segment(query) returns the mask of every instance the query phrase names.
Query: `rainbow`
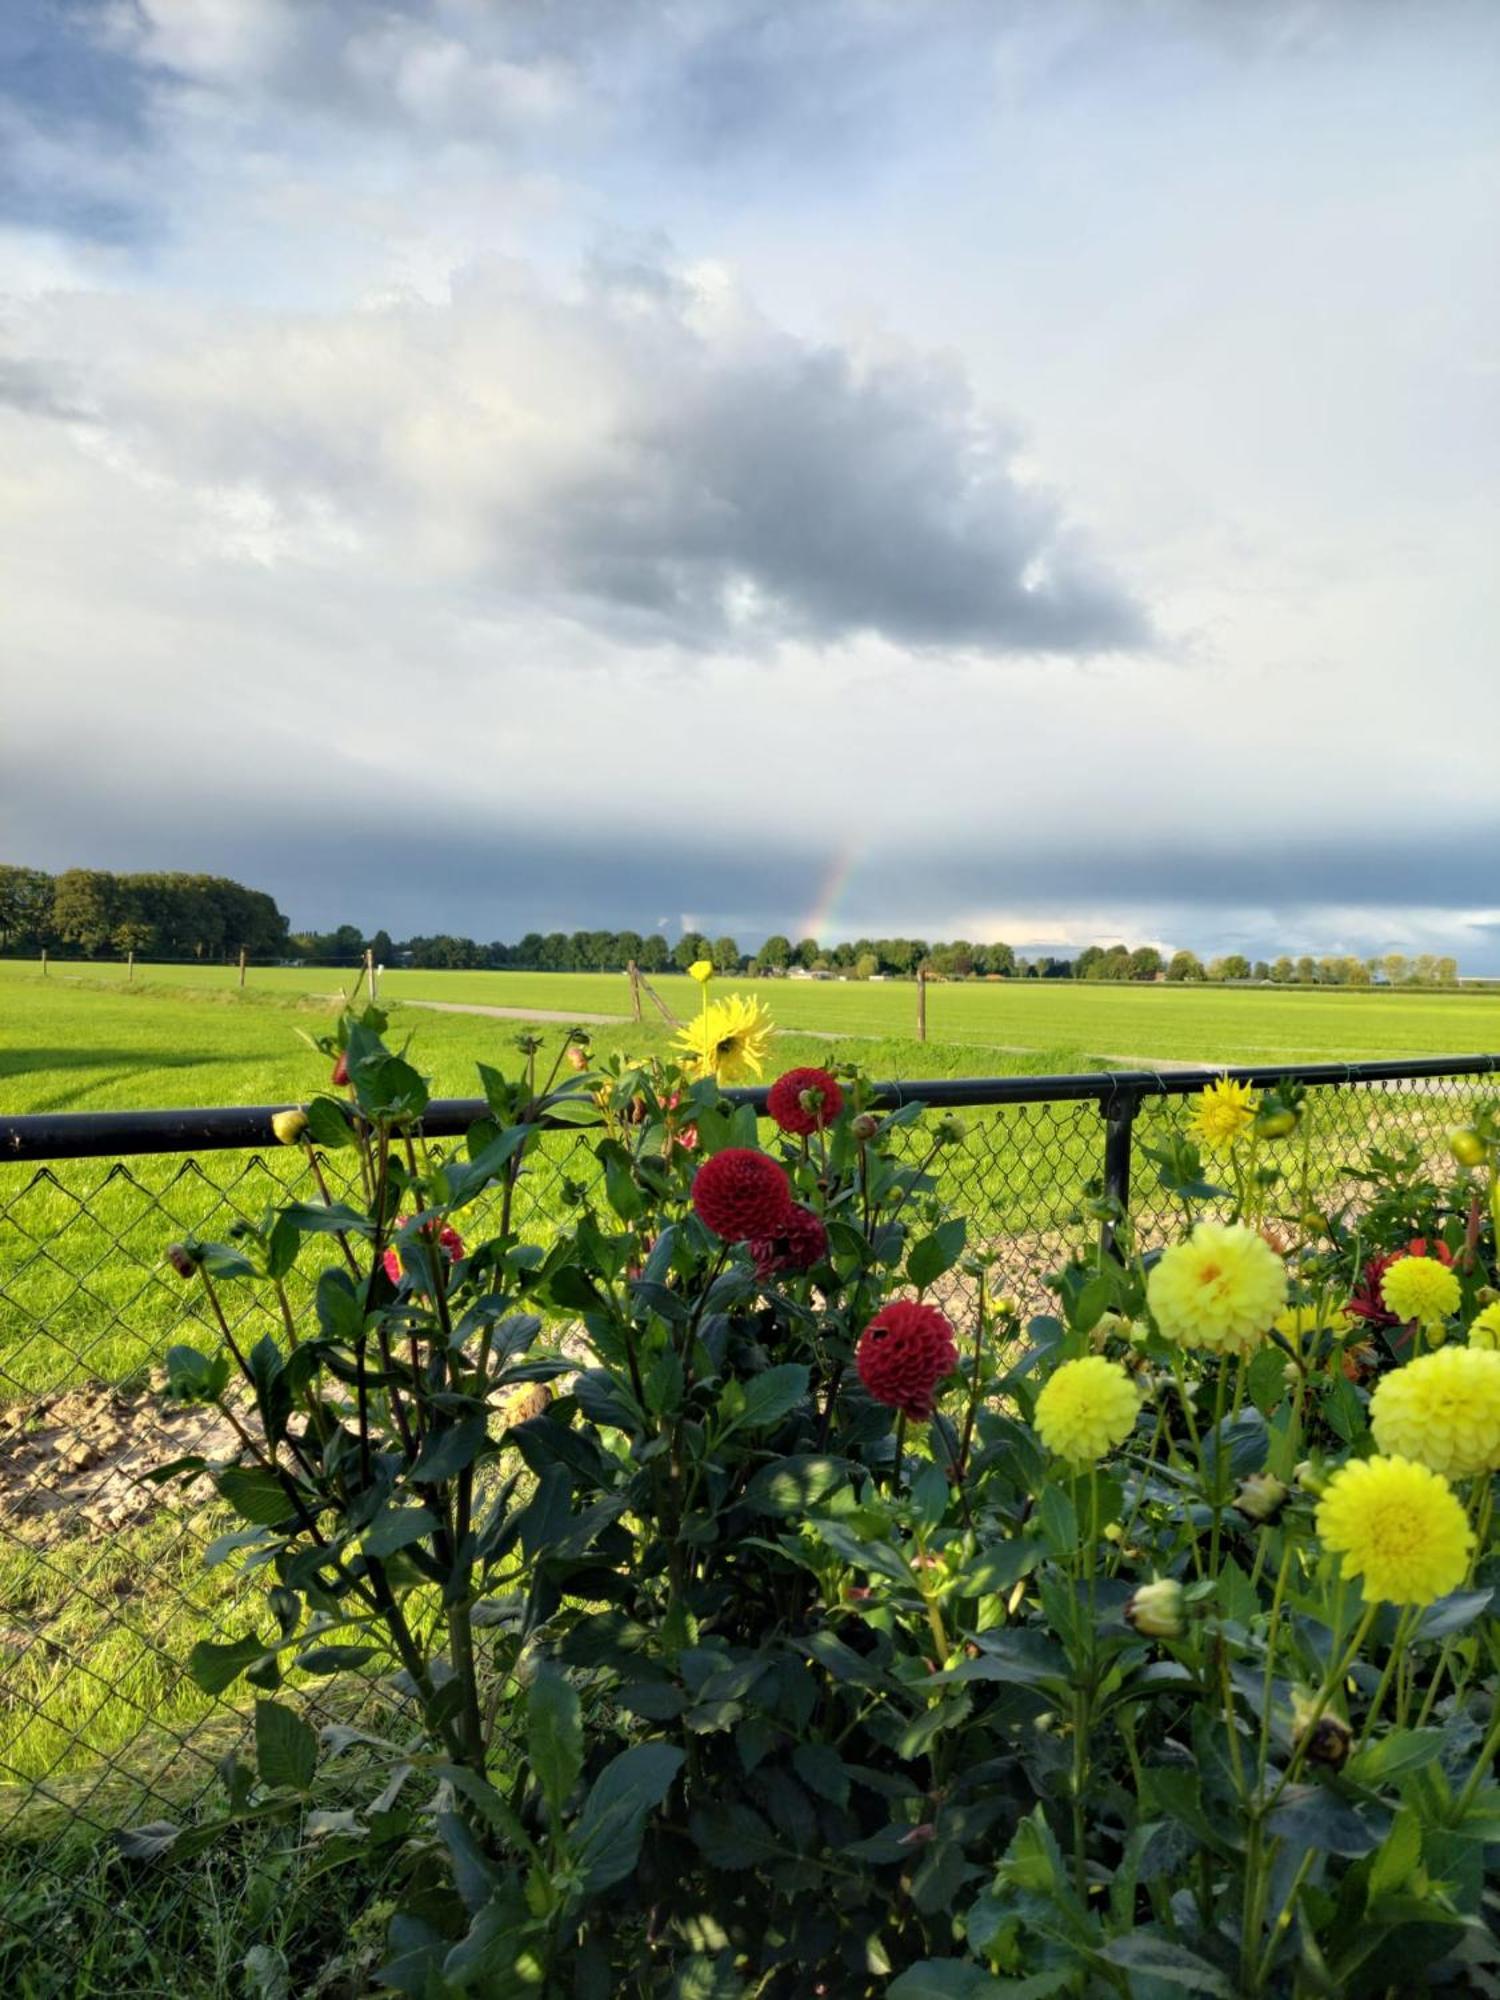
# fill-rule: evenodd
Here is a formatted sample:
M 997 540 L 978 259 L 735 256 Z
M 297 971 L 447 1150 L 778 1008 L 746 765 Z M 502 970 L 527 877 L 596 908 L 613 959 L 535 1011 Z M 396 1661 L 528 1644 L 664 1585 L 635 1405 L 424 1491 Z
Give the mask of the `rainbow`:
M 792 943 L 809 937 L 824 943 L 835 942 L 830 929 L 840 900 L 864 856 L 865 849 L 861 843 L 850 843 L 834 856 L 825 873 L 813 901 L 793 935 Z

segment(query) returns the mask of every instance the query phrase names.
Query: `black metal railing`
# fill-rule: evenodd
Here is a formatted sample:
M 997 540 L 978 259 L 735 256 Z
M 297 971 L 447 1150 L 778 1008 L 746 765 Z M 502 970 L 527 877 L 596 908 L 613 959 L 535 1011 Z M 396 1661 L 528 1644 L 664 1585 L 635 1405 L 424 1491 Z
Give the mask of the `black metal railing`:
M 0 1886 L 7 1856 L 24 1851 L 36 1867 L 54 1866 L 68 1839 L 133 1818 L 174 1817 L 241 1726 L 238 1710 L 193 1691 L 181 1669 L 187 1646 L 210 1626 L 240 1630 L 247 1615 L 229 1566 L 204 1571 L 202 1551 L 224 1525 L 199 1495 L 150 1485 L 148 1467 L 183 1451 L 182 1414 L 163 1410 L 151 1372 L 173 1340 L 215 1337 L 198 1319 L 200 1299 L 162 1264 L 165 1244 L 190 1230 L 211 1237 L 297 1193 L 310 1170 L 303 1151 L 275 1144 L 272 1106 L 0 1118 Z M 1445 1136 L 1500 1077 L 1500 1054 L 1449 1058 L 883 1083 L 876 1097 L 886 1107 L 917 1101 L 962 1117 L 932 1165 L 943 1197 L 969 1217 L 970 1239 L 996 1256 L 996 1284 L 1035 1305 L 1047 1301 L 1046 1278 L 1083 1239 L 1086 1194 L 1110 1194 L 1130 1210 L 1142 1242 L 1162 1242 L 1182 1218 L 1140 1158 L 1183 1118 L 1182 1100 L 1224 1075 L 1262 1088 L 1295 1081 L 1308 1087 L 1309 1112 L 1295 1148 L 1299 1193 L 1323 1205 L 1358 1197 L 1357 1170 L 1372 1149 L 1408 1150 L 1435 1171 L 1446 1159 Z M 560 1124 L 543 1134 L 523 1179 L 517 1225 L 542 1237 L 565 1224 L 574 1187 L 594 1170 L 590 1129 Z M 478 1099 L 435 1102 L 423 1123 L 429 1137 L 455 1137 L 487 1111 Z M 254 1300 L 238 1307 L 248 1335 L 270 1326 Z M 350 1156 L 333 1153 L 322 1164 L 336 1195 Z M 764 1090 L 728 1093 L 763 1113 Z M 902 1141 L 928 1148 L 920 1127 Z

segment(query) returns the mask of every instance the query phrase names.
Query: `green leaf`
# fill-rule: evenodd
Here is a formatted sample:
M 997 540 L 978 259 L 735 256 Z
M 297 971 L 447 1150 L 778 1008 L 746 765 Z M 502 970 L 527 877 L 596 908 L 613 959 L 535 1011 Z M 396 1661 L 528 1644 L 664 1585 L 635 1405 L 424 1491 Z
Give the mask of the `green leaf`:
M 753 1808 L 739 1801 L 717 1801 L 690 1814 L 689 1830 L 697 1847 L 712 1867 L 736 1871 L 769 1864 L 784 1857 L 786 1851 L 764 1819 Z
M 1422 1851 L 1422 1826 L 1415 1812 L 1407 1810 L 1398 1814 L 1389 1833 L 1371 1863 L 1367 1884 L 1369 1904 L 1400 1889 L 1411 1877 L 1420 1863 Z
M 841 1807 L 847 1803 L 850 1787 L 850 1778 L 843 1760 L 831 1745 L 821 1742 L 808 1742 L 796 1745 L 792 1753 L 792 1764 L 798 1776 L 809 1789 L 834 1804 Z
M 582 1770 L 584 1753 L 580 1701 L 574 1686 L 556 1666 L 545 1662 L 536 1672 L 527 1694 L 528 1751 L 532 1770 L 540 1784 L 555 1821 L 559 1816 Z
M 952 1267 L 962 1253 L 966 1235 L 966 1222 L 961 1216 L 944 1222 L 930 1235 L 917 1242 L 910 1251 L 907 1262 L 907 1278 L 919 1290 L 923 1290 Z
M 420 1484 L 435 1484 L 454 1477 L 472 1463 L 488 1443 L 486 1418 L 477 1414 L 445 1430 L 430 1433 L 410 1473 L 411 1481 Z
M 615 1757 L 594 1781 L 574 1830 L 574 1847 L 587 1893 L 597 1894 L 628 1877 L 636 1864 L 647 1818 L 665 1799 L 684 1761 L 684 1751 L 663 1743 L 647 1742 L 630 1747 Z
M 281 1481 L 269 1468 L 260 1466 L 228 1466 L 215 1475 L 214 1482 L 219 1493 L 242 1517 L 258 1525 L 274 1527 L 295 1517 L 296 1510 Z
M 1104 1948 L 1102 1956 L 1107 1960 L 1144 1979 L 1160 1980 L 1218 2000 L 1234 2000 L 1234 1989 L 1229 1980 L 1205 1959 L 1164 1937 L 1145 1931 L 1138 1931 L 1111 1940 Z
M 308 1136 L 315 1145 L 325 1150 L 335 1150 L 357 1144 L 349 1113 L 343 1103 L 324 1094 L 312 1099 L 305 1108 L 308 1121 Z
M 1344 1773 L 1346 1779 L 1355 1784 L 1371 1786 L 1387 1783 L 1434 1762 L 1441 1754 L 1443 1734 L 1438 1728 L 1410 1729 L 1398 1728 L 1372 1742 L 1351 1759 Z
M 905 1587 L 915 1587 L 915 1579 L 909 1567 L 896 1549 L 883 1540 L 862 1541 L 850 1528 L 839 1522 L 815 1519 L 808 1524 L 824 1544 L 851 1566 L 871 1571 Z
M 316 1284 L 315 1303 L 320 1330 L 326 1338 L 349 1344 L 357 1343 L 364 1330 L 364 1308 L 356 1294 L 349 1274 L 341 1268 L 329 1268 L 322 1272 Z
M 295 1663 L 299 1668 L 315 1675 L 324 1676 L 347 1671 L 358 1670 L 385 1657 L 384 1650 L 378 1647 L 353 1645 L 314 1646 L 297 1655 Z
M 1020 1580 L 1031 1572 L 1041 1558 L 1042 1551 L 1037 1541 L 1018 1538 L 1008 1542 L 992 1544 L 981 1549 L 956 1580 L 954 1594 L 971 1597 L 983 1597 L 1009 1592 Z
M 1423 1612 L 1412 1636 L 1414 1641 L 1445 1637 L 1467 1628 L 1488 1610 L 1495 1593 L 1492 1589 L 1477 1591 L 1459 1591 L 1437 1600 Z
M 783 1363 L 765 1370 L 744 1383 L 744 1406 L 734 1426 L 752 1429 L 765 1428 L 779 1421 L 807 1398 L 810 1370 L 805 1364 Z
M 366 1556 L 381 1559 L 427 1538 L 438 1525 L 436 1517 L 425 1507 L 388 1507 L 379 1513 L 363 1538 L 361 1546 Z
M 186 1402 L 217 1402 L 227 1386 L 232 1366 L 229 1355 L 222 1351 L 211 1358 L 186 1345 L 174 1345 L 167 1350 L 165 1364 L 167 1393 L 171 1398 Z
M 274 1701 L 257 1700 L 255 1707 L 256 1768 L 261 1781 L 268 1786 L 304 1791 L 311 1785 L 317 1762 L 317 1738 L 312 1728 L 288 1706 Z
M 759 1469 L 750 1480 L 742 1497 L 743 1503 L 753 1511 L 770 1515 L 788 1515 L 806 1512 L 847 1482 L 853 1469 L 851 1461 L 813 1454 L 787 1456 Z
M 1063 1990 L 1076 1976 L 1070 1967 L 1061 1967 L 1020 1979 L 1000 1978 L 967 1961 L 954 1959 L 922 1960 L 898 1976 L 886 1989 L 887 2000 L 1042 2000 Z

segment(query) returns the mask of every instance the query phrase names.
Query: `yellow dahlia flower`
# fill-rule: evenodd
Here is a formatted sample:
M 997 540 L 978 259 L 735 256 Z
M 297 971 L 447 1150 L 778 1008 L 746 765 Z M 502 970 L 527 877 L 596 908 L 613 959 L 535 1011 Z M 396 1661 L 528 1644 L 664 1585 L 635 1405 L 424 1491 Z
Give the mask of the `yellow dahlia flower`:
M 721 1084 L 734 1083 L 750 1075 L 761 1076 L 773 1033 L 771 1018 L 758 999 L 734 995 L 706 1006 L 701 1015 L 680 1030 L 673 1043 L 687 1054 L 689 1065 L 699 1077 L 712 1077 Z
M 1459 1279 L 1450 1268 L 1436 1259 L 1419 1256 L 1407 1256 L 1399 1259 L 1385 1271 L 1381 1285 L 1385 1307 L 1403 1321 L 1419 1321 L 1425 1325 L 1441 1320 L 1457 1310 L 1460 1300 Z
M 1500 1469 L 1500 1352 L 1446 1345 L 1384 1376 L 1375 1390 L 1370 1409 L 1371 1429 L 1380 1452 L 1410 1458 L 1450 1478 L 1464 1478 Z
M 1049 1449 L 1075 1465 L 1094 1464 L 1131 1434 L 1141 1405 L 1136 1390 L 1123 1367 L 1098 1355 L 1063 1363 L 1046 1382 L 1037 1398 L 1034 1427 Z
M 695 961 L 688 969 L 689 975 L 701 985 L 705 985 L 713 978 L 715 969 L 711 961 L 705 959 Z
M 1426 1466 L 1398 1456 L 1349 1462 L 1332 1477 L 1316 1511 L 1316 1527 L 1325 1548 L 1341 1557 L 1344 1575 L 1361 1577 L 1364 1601 L 1425 1606 L 1457 1589 L 1465 1579 L 1474 1538 L 1461 1505 L 1444 1478 Z
M 1473 1321 L 1469 1329 L 1469 1344 L 1471 1349 L 1495 1351 L 1500 1350 L 1500 1301 L 1484 1308 Z
M 1292 1347 L 1297 1347 L 1318 1334 L 1327 1331 L 1341 1337 L 1354 1329 L 1357 1323 L 1355 1316 L 1330 1297 L 1318 1301 L 1289 1306 L 1274 1318 L 1274 1330 L 1283 1336 Z
M 1258 1104 L 1249 1085 L 1222 1078 L 1199 1092 L 1189 1130 L 1193 1138 L 1206 1145 L 1217 1148 L 1230 1146 L 1254 1119 Z
M 1190 1237 L 1167 1249 L 1149 1275 L 1147 1302 L 1161 1334 L 1185 1346 L 1246 1355 L 1259 1344 L 1286 1302 L 1287 1276 L 1283 1262 L 1258 1233 L 1245 1225 L 1200 1222 Z

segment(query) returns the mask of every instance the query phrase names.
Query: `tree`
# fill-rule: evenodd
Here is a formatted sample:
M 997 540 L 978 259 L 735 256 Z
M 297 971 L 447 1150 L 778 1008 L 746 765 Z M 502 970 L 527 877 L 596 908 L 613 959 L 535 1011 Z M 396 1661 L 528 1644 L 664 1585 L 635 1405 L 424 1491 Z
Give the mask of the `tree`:
M 868 980 L 879 971 L 879 960 L 874 951 L 867 951 L 856 958 L 853 969 L 854 975 L 857 979 Z
M 710 957 L 710 943 L 706 936 L 695 931 L 685 931 L 672 950 L 672 961 L 680 970 L 685 971 L 693 964 Z
M 773 934 L 765 939 L 756 957 L 757 968 L 776 971 L 784 971 L 790 962 L 792 951 L 790 941 L 782 934 Z
M 742 957 L 737 941 L 725 934 L 714 940 L 711 955 L 715 969 L 723 974 L 739 971 Z
M 66 942 L 77 943 L 91 957 L 109 943 L 117 919 L 116 908 L 115 878 L 102 871 L 70 868 L 56 879 L 53 901 L 53 921 L 59 936 Z
M 1225 980 L 1245 980 L 1251 978 L 1251 966 L 1249 961 L 1243 954 L 1233 953 L 1224 958 L 1222 976 Z
M 821 955 L 821 948 L 817 940 L 812 938 L 804 938 L 796 948 L 795 956 L 798 963 L 810 970 Z
M 1316 963 L 1310 955 L 1304 954 L 1297 958 L 1295 966 L 1297 982 L 1304 984 L 1313 984 L 1316 978 Z
M 1270 976 L 1273 982 L 1279 984 L 1291 983 L 1295 975 L 1295 969 L 1291 958 L 1284 954 L 1276 959 L 1270 969 Z
M 1271 974 L 1269 963 L 1262 959 L 1255 962 L 1253 970 L 1253 976 L 1256 981 L 1264 983 L 1269 981 Z
M 1136 949 L 1129 954 L 1129 978 L 1135 982 L 1153 981 L 1163 968 L 1163 959 L 1159 950 L 1149 946 Z
M 991 975 L 1010 976 L 1014 974 L 1016 963 L 1014 949 L 1008 944 L 1001 941 L 985 946 L 976 956 L 976 961 L 984 972 Z
M 396 947 L 388 932 L 381 927 L 368 941 L 368 947 L 377 966 L 390 964 L 395 959 Z
M 641 935 L 631 930 L 625 930 L 617 933 L 618 965 L 623 968 L 633 962 L 639 966 L 644 946 Z
M 654 932 L 644 937 L 637 962 L 640 970 L 649 974 L 665 972 L 671 961 L 669 950 L 665 940 L 659 932 Z
M 1387 983 L 1394 986 L 1404 983 L 1408 973 L 1408 962 L 1404 954 L 1392 951 L 1385 954 L 1381 960 Z
M 1169 983 L 1202 982 L 1206 974 L 1201 960 L 1191 950 L 1179 949 L 1173 956 L 1167 967 L 1166 976 Z
M 0 948 L 18 952 L 40 950 L 54 933 L 52 919 L 54 886 L 51 876 L 42 870 L 21 866 L 0 864 Z

